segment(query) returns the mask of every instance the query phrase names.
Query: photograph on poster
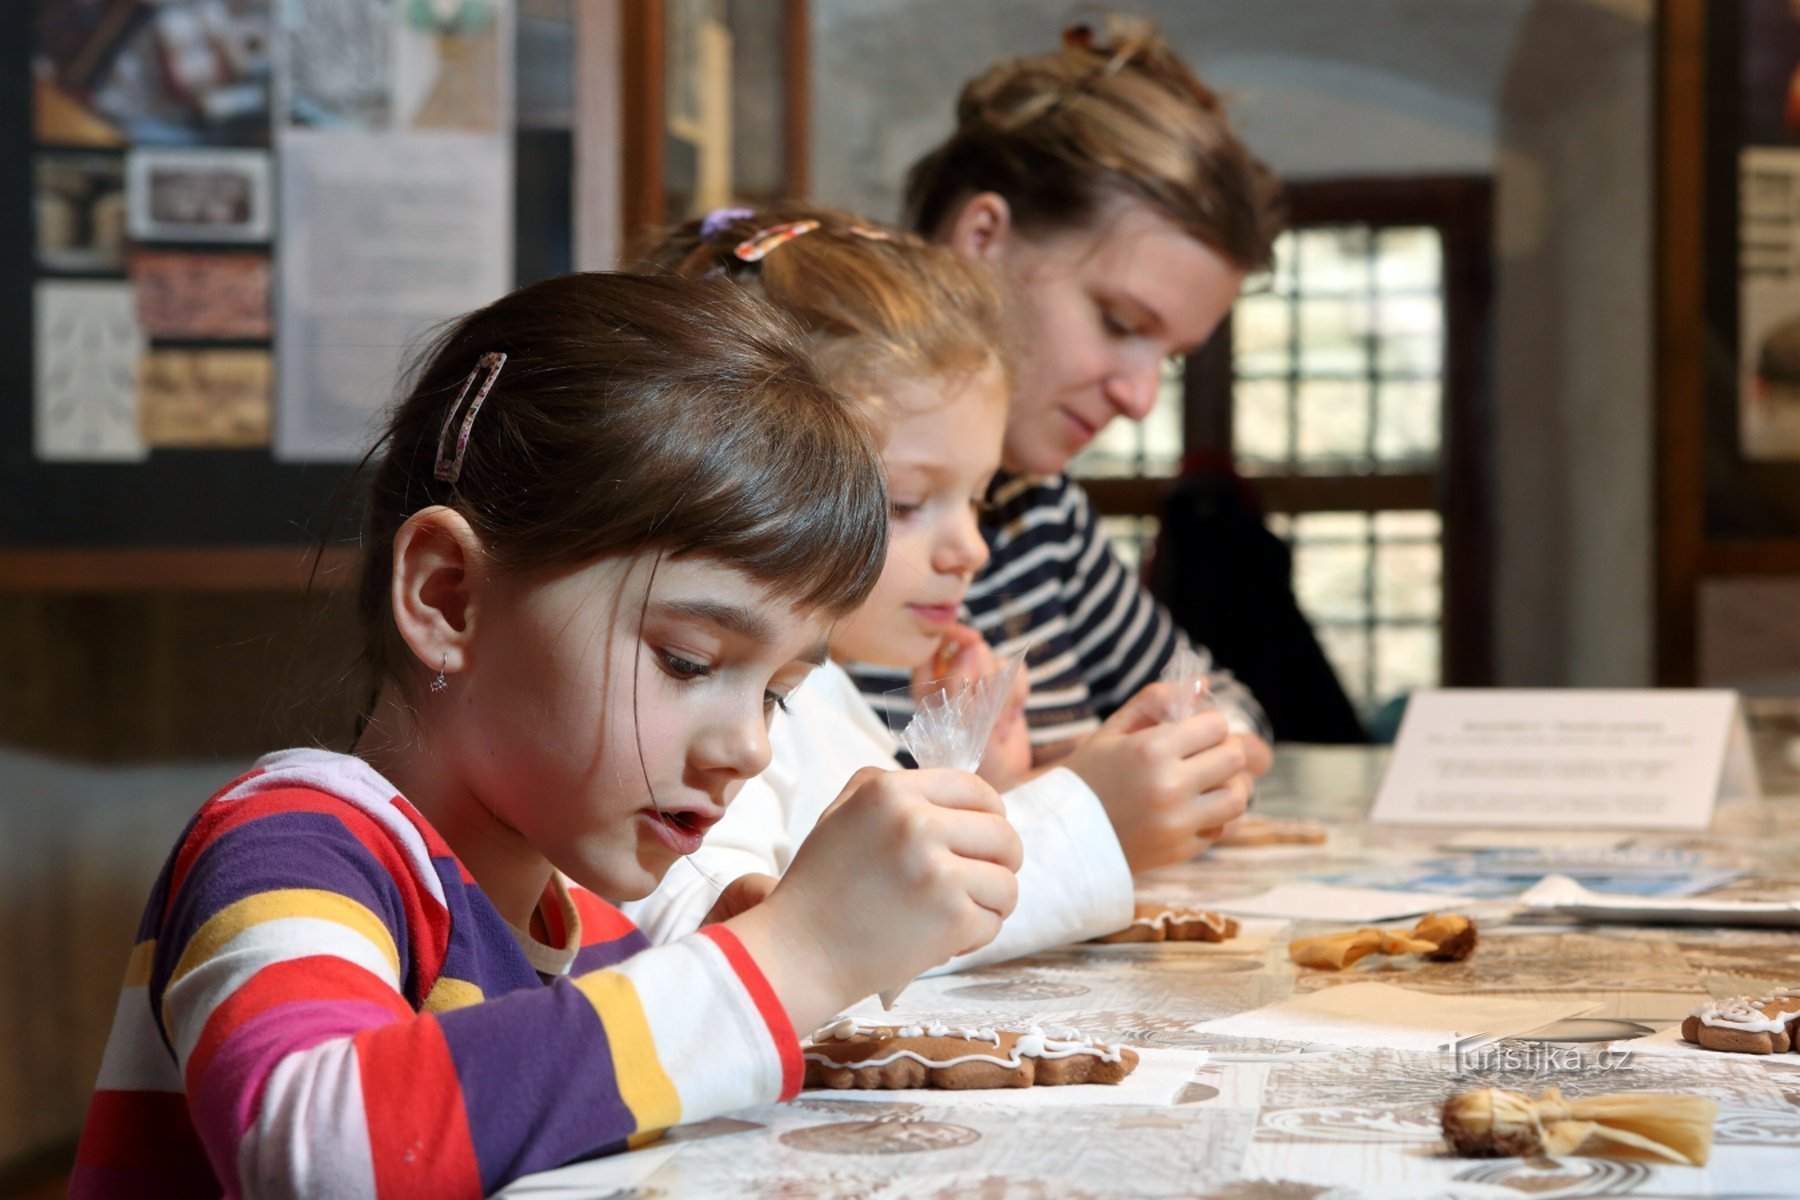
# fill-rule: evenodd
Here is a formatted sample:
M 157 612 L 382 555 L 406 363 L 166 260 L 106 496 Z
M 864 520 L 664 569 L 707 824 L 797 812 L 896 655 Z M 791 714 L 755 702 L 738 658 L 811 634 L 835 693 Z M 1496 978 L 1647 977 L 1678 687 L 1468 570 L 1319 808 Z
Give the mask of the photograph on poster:
M 502 130 L 507 108 L 501 96 L 503 29 L 491 0 L 437 0 L 409 4 L 400 34 L 395 79 L 396 125 L 419 130 L 447 130 L 493 134 Z
M 139 323 L 148 337 L 163 339 L 267 339 L 273 327 L 270 308 L 271 256 L 258 252 L 211 253 L 161 249 L 137 249 L 128 257 L 128 273 L 136 292 Z
M 35 0 L 37 37 L 34 63 L 35 133 L 46 144 L 115 145 L 123 143 L 185 145 L 265 145 L 269 139 L 271 0 L 162 0 L 154 5 L 135 0 Z
M 138 404 L 142 440 L 150 447 L 179 448 L 251 448 L 269 445 L 272 407 L 272 367 L 269 352 L 258 350 L 212 350 L 156 349 L 143 356 L 140 364 Z
M 124 158 L 109 154 L 48 152 L 37 155 L 34 166 L 36 233 L 36 255 L 39 268 L 45 272 L 115 273 L 123 269 L 126 215 Z
M 270 239 L 272 227 L 272 195 L 269 154 L 254 150 L 133 150 L 127 157 L 129 213 L 128 231 L 135 240 L 153 242 L 261 242 Z
M 373 130 L 388 127 L 391 118 L 396 7 L 392 0 L 311 0 L 287 13 L 283 28 L 287 86 L 287 122 L 298 127 Z
M 37 284 L 34 301 L 35 398 L 33 432 L 35 456 L 46 461 L 139 460 L 147 454 L 138 430 L 137 373 L 144 340 L 137 326 L 130 283 L 109 281 L 53 281 Z

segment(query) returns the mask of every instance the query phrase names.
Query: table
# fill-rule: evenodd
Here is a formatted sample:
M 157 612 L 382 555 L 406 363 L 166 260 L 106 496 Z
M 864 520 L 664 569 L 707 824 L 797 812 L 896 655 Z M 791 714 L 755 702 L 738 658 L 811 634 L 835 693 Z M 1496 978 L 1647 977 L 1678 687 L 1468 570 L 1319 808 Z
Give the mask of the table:
M 1548 925 L 1484 905 L 1481 948 L 1465 963 L 1367 962 L 1342 975 L 1296 970 L 1285 957 L 1287 939 L 1335 927 L 1298 923 L 1256 946 L 1074 946 L 915 985 L 902 1004 L 943 1004 L 943 1021 L 993 1024 L 1029 1021 L 1153 1047 L 1206 1047 L 1210 1055 L 1170 1105 L 1020 1108 L 993 1091 L 978 1106 L 808 1099 L 762 1107 L 677 1131 L 652 1148 L 519 1181 L 510 1196 L 615 1195 L 616 1200 L 718 1196 L 1087 1200 L 1113 1196 L 1217 1196 L 1238 1200 L 1428 1196 L 1800 1196 L 1800 1070 L 1737 1055 L 1682 1058 L 1620 1055 L 1630 1042 L 1589 1041 L 1666 1029 L 1705 999 L 1800 983 L 1800 931 Z M 1599 1007 L 1552 1042 L 1513 1040 L 1480 1057 L 1235 1041 L 1192 1032 L 1191 1025 L 1308 991 L 1373 978 L 1428 992 L 1579 998 Z M 1627 1090 L 1697 1092 L 1720 1102 L 1714 1154 L 1707 1168 L 1677 1168 L 1606 1159 L 1478 1160 L 1448 1157 L 1438 1137 L 1438 1106 L 1451 1092 L 1489 1085 L 1535 1092 L 1553 1084 L 1570 1095 Z M 1405 871 L 1438 852 L 1442 833 L 1370 829 L 1362 820 L 1379 779 L 1384 752 L 1365 748 L 1284 747 L 1258 801 L 1258 811 L 1321 820 L 1332 832 L 1326 847 L 1228 851 L 1139 878 L 1140 897 L 1206 905 L 1322 871 Z M 1722 895 L 1800 894 L 1800 794 L 1722 808 L 1711 832 L 1639 839 L 1650 844 L 1697 849 L 1748 872 Z

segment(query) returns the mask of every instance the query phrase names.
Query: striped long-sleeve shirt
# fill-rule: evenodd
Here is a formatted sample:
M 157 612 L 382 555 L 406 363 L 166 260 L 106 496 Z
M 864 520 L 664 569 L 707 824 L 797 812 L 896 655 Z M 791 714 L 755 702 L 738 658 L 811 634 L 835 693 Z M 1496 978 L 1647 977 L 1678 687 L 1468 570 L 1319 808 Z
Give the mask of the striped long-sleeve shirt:
M 71 1196 L 479 1196 L 529 1172 L 626 1148 L 671 1125 L 794 1094 L 802 1076 L 797 1042 L 784 1010 L 738 940 L 716 927 L 656 948 L 612 905 L 556 879 L 539 907 L 549 939 L 542 943 L 511 928 L 424 818 L 365 762 L 319 750 L 292 750 L 269 756 L 200 809 L 162 870 L 143 916 L 71 1179 Z
M 1167 611 L 1146 592 L 1113 552 L 1085 493 L 1068 475 L 1000 477 L 989 495 L 993 508 L 985 533 L 991 559 L 965 596 L 966 619 L 1003 656 L 1026 646 L 1030 696 L 1026 713 L 1033 744 L 1044 749 L 1084 737 L 1143 686 L 1156 680 L 1182 638 Z M 857 665 L 852 672 L 865 695 L 897 730 L 909 708 L 906 673 Z

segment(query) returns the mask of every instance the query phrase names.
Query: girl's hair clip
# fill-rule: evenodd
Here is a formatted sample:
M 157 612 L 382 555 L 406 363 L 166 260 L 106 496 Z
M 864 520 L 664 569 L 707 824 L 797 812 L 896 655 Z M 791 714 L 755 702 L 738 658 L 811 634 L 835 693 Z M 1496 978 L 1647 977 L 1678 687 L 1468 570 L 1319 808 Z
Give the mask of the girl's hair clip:
M 463 383 L 444 420 L 438 442 L 434 473 L 436 479 L 453 484 L 459 480 L 466 453 L 472 425 L 508 357 L 505 352 L 489 352 L 481 357 Z M 488 372 L 468 405 L 456 434 L 453 454 L 446 459 L 452 428 L 459 410 L 483 371 Z
M 733 253 L 736 258 L 747 263 L 758 263 L 776 249 L 790 241 L 820 228 L 821 222 L 815 219 L 807 219 L 769 227 L 752 234 L 734 248 Z
M 862 224 L 851 224 L 847 227 L 849 233 L 867 240 L 890 242 L 896 241 L 893 234 L 886 229 Z
M 726 206 L 715 208 L 706 214 L 699 227 L 699 235 L 704 240 L 710 240 L 731 224 L 754 216 L 756 211 L 747 207 Z

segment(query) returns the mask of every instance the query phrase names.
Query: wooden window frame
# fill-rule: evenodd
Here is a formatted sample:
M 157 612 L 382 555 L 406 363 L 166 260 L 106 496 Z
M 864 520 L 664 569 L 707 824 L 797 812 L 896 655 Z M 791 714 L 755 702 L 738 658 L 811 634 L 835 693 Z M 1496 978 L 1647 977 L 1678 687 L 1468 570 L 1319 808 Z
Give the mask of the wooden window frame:
M 1486 360 L 1492 293 L 1492 183 L 1484 177 L 1449 177 L 1338 180 L 1288 183 L 1286 193 L 1290 228 L 1325 225 L 1429 226 L 1441 233 L 1444 257 L 1445 339 L 1443 429 L 1440 461 L 1435 472 L 1247 476 L 1266 512 L 1290 513 L 1428 508 L 1441 513 L 1443 533 L 1443 680 L 1446 686 L 1485 686 L 1493 682 L 1491 397 Z M 1183 391 L 1185 452 L 1231 456 L 1233 359 L 1229 321 L 1209 343 L 1189 357 Z M 1105 515 L 1158 515 L 1173 479 L 1082 479 L 1098 511 Z

